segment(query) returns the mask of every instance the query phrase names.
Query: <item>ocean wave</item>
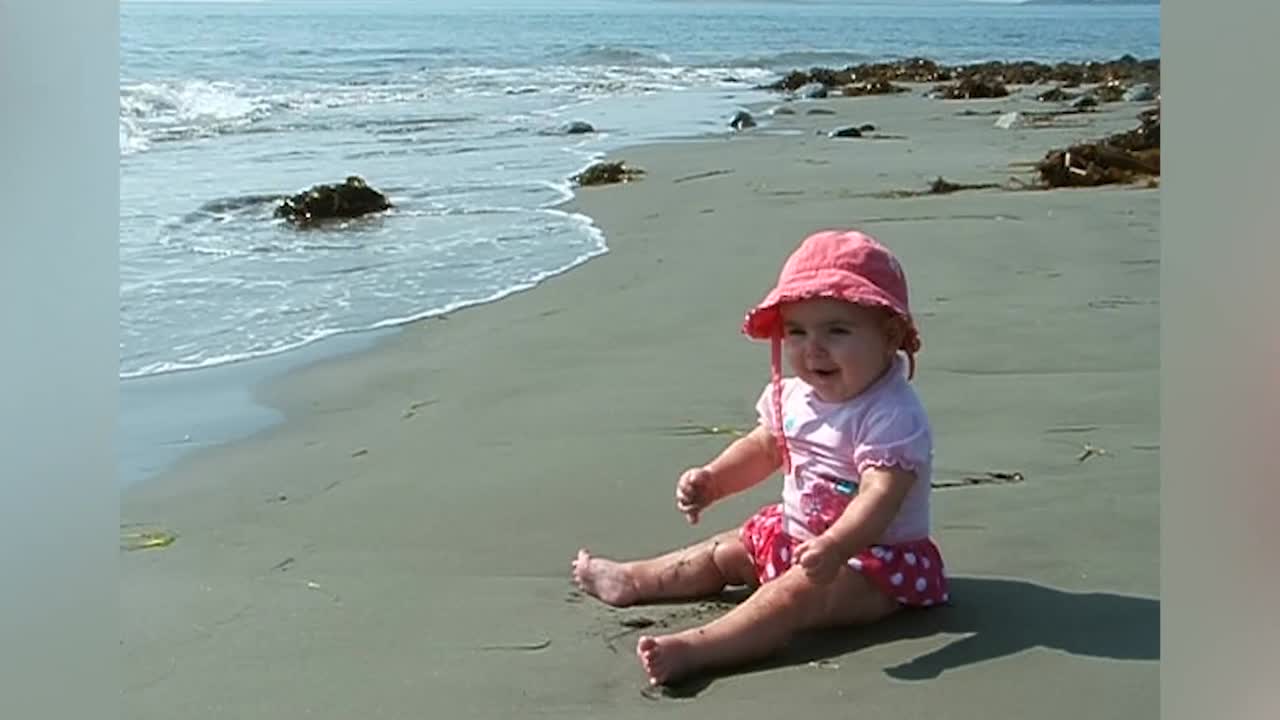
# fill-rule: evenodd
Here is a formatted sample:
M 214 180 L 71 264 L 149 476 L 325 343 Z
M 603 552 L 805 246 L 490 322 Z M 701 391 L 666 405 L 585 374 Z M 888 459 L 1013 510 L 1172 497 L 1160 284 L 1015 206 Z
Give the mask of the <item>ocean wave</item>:
M 392 135 L 409 134 L 451 125 L 464 124 L 474 122 L 480 119 L 477 115 L 447 115 L 441 116 L 383 118 L 353 122 L 351 127 L 357 129 L 369 129 L 376 135 Z
M 557 64 L 588 66 L 654 66 L 668 66 L 673 63 L 669 54 L 650 49 L 622 46 L 587 44 L 552 56 Z
M 287 193 L 278 193 L 274 194 L 253 194 L 232 196 L 216 199 L 203 203 L 196 212 L 188 216 L 194 219 L 202 219 L 211 215 L 222 215 L 252 209 L 260 209 L 264 206 L 278 202 Z
M 201 119 L 224 121 L 246 118 L 261 110 L 264 98 L 244 95 L 246 89 L 233 83 L 201 80 L 185 80 L 177 82 L 147 82 L 122 86 L 121 91 L 121 115 L 139 120 L 171 118 L 184 120 Z
M 138 83 L 122 85 L 120 107 L 120 145 L 122 154 L 129 155 L 146 150 L 156 143 L 180 141 L 235 133 L 282 132 L 320 128 L 306 115 L 320 111 L 420 101 L 438 93 L 414 83 L 361 87 L 343 83 L 297 88 L 255 83 L 195 80 Z M 436 120 L 436 124 L 466 122 L 468 118 L 447 117 Z M 333 124 L 336 128 L 351 128 L 356 120 Z M 282 113 L 293 113 L 293 119 L 274 119 Z
M 150 146 L 150 142 L 145 136 L 143 131 L 134 119 L 121 116 L 119 126 L 119 142 L 122 155 L 130 155 L 147 150 Z
M 439 132 L 495 120 L 481 115 L 426 112 L 421 117 L 372 120 L 342 111 L 388 105 L 434 103 L 443 108 L 463 97 L 553 96 L 558 110 L 607 97 L 713 87 L 735 82 L 766 82 L 777 74 L 760 66 L 680 66 L 646 55 L 643 64 L 565 64 L 531 67 L 447 67 L 422 70 L 375 85 L 352 85 L 348 82 L 299 85 L 201 80 L 162 81 L 124 84 L 121 88 L 119 124 L 120 152 L 125 156 L 144 152 L 160 144 L 232 134 L 361 129 L 389 138 Z M 638 62 L 640 55 L 607 48 L 603 50 L 578 51 L 578 62 L 600 62 L 625 55 Z
M 236 236 L 225 238 L 226 245 L 215 244 L 223 238 L 212 237 L 193 242 L 184 242 L 177 246 L 179 250 L 196 255 L 228 258 L 233 257 L 244 258 L 256 256 L 267 256 L 285 254 L 359 251 L 364 249 L 365 245 L 353 244 L 310 242 L 302 240 L 258 241 L 245 244 Z
M 677 65 L 657 64 L 621 66 L 617 65 L 584 66 L 567 64 L 545 66 L 508 68 L 448 68 L 433 70 L 429 76 L 462 94 L 488 96 L 513 95 L 512 88 L 538 88 L 537 93 L 558 96 L 569 96 L 579 100 L 588 100 L 611 96 L 719 86 L 728 83 L 769 81 L 779 74 L 766 68 L 741 65 Z
M 808 50 L 804 51 L 787 51 L 769 54 L 740 57 L 716 64 L 720 66 L 762 69 L 783 73 L 796 69 L 808 69 L 812 67 L 843 67 L 872 61 L 874 57 L 869 54 L 838 50 Z
M 186 297 L 196 297 L 212 288 L 255 289 L 266 288 L 287 288 L 287 282 L 276 280 L 257 280 L 238 277 L 216 276 L 165 278 L 148 279 L 121 283 L 120 292 L 122 298 L 128 299 L 136 296 L 163 295 L 168 302 Z
M 196 352 L 180 358 L 143 363 L 139 367 L 120 370 L 120 379 L 129 379 L 203 369 L 286 353 L 329 338 L 396 327 L 423 319 L 451 313 L 464 308 L 491 303 L 533 288 L 551 278 L 564 273 L 608 252 L 603 233 L 589 217 L 581 214 L 547 209 L 539 212 L 571 223 L 577 231 L 585 233 L 589 240 L 589 249 L 557 267 L 534 273 L 526 279 L 509 281 L 500 288 L 480 297 L 458 298 L 412 313 L 388 317 L 366 323 L 315 328 L 298 333 L 287 339 L 278 339 L 264 347 L 258 347 L 232 352 L 206 351 L 214 354 Z M 314 308 L 286 309 L 291 314 L 304 314 Z M 121 360 L 139 360 L 140 353 L 134 353 Z M 370 268 L 352 268 L 348 272 L 358 272 Z
M 122 154 L 131 154 L 146 150 L 152 143 L 220 134 L 246 126 L 267 115 L 277 106 L 272 97 L 255 94 L 251 88 L 228 82 L 197 80 L 185 80 L 170 82 L 148 82 L 122 85 L 120 92 L 120 133 Z

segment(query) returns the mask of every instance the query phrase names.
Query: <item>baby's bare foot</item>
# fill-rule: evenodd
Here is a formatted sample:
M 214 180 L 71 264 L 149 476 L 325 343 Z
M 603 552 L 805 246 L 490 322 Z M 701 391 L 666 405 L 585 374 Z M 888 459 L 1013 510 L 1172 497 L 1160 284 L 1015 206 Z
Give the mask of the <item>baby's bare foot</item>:
M 640 637 L 637 644 L 637 654 L 641 664 L 651 684 L 655 686 L 679 679 L 695 667 L 692 648 L 686 641 L 672 635 L 658 637 L 644 636 Z
M 608 604 L 617 607 L 624 607 L 635 603 L 638 598 L 638 591 L 629 571 L 625 565 L 606 559 L 592 557 L 586 549 L 581 549 L 572 564 L 574 581 L 582 590 Z

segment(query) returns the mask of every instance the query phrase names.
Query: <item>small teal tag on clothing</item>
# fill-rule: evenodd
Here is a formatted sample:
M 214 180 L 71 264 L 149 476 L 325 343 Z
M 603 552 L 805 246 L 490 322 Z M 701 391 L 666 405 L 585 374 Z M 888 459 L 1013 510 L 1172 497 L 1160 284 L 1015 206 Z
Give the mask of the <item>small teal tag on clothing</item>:
M 857 484 L 844 480 L 835 480 L 833 483 L 837 491 L 842 494 L 851 496 L 856 494 L 857 490 Z

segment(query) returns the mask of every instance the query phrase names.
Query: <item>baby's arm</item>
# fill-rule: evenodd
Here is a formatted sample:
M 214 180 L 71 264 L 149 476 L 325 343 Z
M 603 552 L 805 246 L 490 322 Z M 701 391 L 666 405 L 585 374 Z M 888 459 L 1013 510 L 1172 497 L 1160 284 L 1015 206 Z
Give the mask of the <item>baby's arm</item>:
M 824 534 L 830 537 L 838 551 L 840 562 L 843 563 L 875 542 L 888 528 L 917 479 L 914 473 L 895 466 L 886 467 L 870 466 L 861 475 L 857 494 L 841 515 Z
M 731 444 L 705 468 L 711 476 L 710 503 L 754 487 L 766 479 L 781 466 L 781 457 L 776 440 L 766 427 L 761 425 Z
M 795 552 L 795 559 L 813 580 L 824 584 L 833 580 L 841 567 L 852 557 L 876 541 L 891 523 L 916 479 L 915 473 L 896 467 L 869 467 L 862 473 L 858 493 L 841 515 L 825 532 L 799 545 Z
M 715 502 L 758 485 L 782 465 L 782 461 L 776 438 L 773 433 L 776 425 L 772 420 L 770 385 L 761 394 L 756 404 L 760 423 L 751 432 L 733 442 L 708 464 L 686 471 L 677 482 L 676 503 L 679 510 L 687 515 L 691 523 L 697 523 L 701 511 Z
M 676 495 L 676 508 L 686 515 L 691 523 L 697 523 L 701 512 L 717 501 L 756 485 L 766 478 L 781 464 L 780 454 L 773 442 L 773 437 L 765 427 L 760 427 L 730 444 L 723 452 L 707 465 L 685 471 L 677 482 Z

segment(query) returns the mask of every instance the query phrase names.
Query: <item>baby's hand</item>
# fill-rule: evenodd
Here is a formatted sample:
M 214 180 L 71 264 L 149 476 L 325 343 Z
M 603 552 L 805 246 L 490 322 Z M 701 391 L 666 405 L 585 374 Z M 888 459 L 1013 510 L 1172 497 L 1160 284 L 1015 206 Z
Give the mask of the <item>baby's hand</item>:
M 701 511 L 711 504 L 713 500 L 712 491 L 712 474 L 704 468 L 692 468 L 684 472 L 678 480 L 676 491 L 676 504 L 679 511 L 685 514 L 691 524 L 697 524 Z
M 795 562 L 803 568 L 810 579 L 816 583 L 824 585 L 834 580 L 840 568 L 846 561 L 835 541 L 825 534 L 816 536 L 798 545 L 794 553 Z

